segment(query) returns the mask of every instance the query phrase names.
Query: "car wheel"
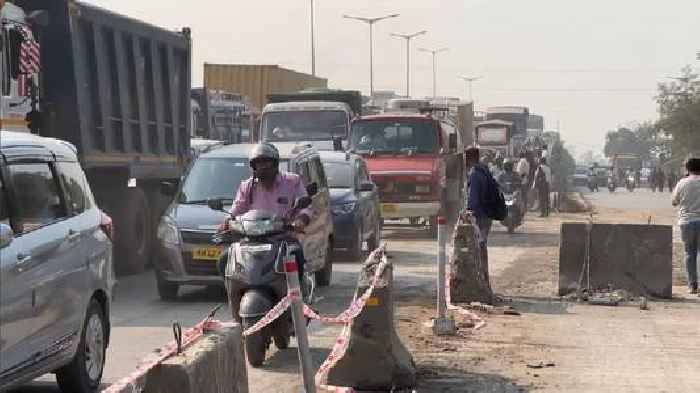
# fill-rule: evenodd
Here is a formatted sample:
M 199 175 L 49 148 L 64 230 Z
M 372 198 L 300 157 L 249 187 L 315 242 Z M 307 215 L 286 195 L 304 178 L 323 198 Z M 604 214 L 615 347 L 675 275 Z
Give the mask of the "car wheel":
M 245 348 L 249 364 L 253 367 L 261 367 L 265 359 L 265 355 L 267 348 L 267 343 L 262 331 L 260 331 L 245 337 Z M 248 329 L 256 324 L 260 318 L 243 318 L 243 330 Z
M 368 241 L 368 250 L 370 253 L 379 248 L 381 240 L 381 230 L 382 232 L 381 224 L 379 220 L 377 220 L 376 226 L 373 234 Z
M 330 285 L 332 278 L 332 270 L 333 266 L 332 255 L 332 243 L 329 238 L 328 243 L 326 255 L 326 260 L 323 268 L 315 274 L 316 281 L 319 286 L 324 287 Z
M 169 282 L 161 278 L 156 271 L 156 275 L 157 287 L 158 293 L 161 299 L 165 301 L 172 301 L 177 299 L 179 290 L 179 284 L 175 283 Z
M 359 224 L 353 242 L 352 246 L 349 250 L 349 256 L 351 260 L 355 261 L 361 259 L 362 255 L 362 246 L 363 242 L 362 235 L 362 224 Z
M 88 308 L 76 355 L 71 362 L 57 371 L 56 376 L 60 388 L 63 392 L 80 393 L 92 393 L 97 391 L 101 381 L 106 358 L 107 338 L 107 327 L 104 312 L 100 303 L 93 299 Z

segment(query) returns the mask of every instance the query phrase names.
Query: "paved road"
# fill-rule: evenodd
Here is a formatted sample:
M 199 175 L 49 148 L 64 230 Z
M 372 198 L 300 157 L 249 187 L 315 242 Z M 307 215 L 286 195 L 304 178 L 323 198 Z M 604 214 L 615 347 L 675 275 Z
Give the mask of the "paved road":
M 667 210 L 671 209 L 670 201 L 671 193 L 667 192 L 662 193 L 658 192 L 652 192 L 647 188 L 640 188 L 630 192 L 622 188 L 618 188 L 615 192 L 611 193 L 605 188 L 601 188 L 599 192 L 589 192 L 588 189 L 582 190 L 587 198 L 597 207 L 620 209 L 657 210 Z

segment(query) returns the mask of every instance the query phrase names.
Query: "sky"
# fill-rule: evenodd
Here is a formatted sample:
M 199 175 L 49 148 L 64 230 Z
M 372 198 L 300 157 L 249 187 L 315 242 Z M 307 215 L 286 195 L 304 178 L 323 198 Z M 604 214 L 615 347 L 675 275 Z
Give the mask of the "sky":
M 686 65 L 700 67 L 695 55 L 700 49 L 700 0 L 592 0 L 584 1 L 560 0 L 315 0 L 317 74 L 328 79 L 330 87 L 369 91 L 369 30 L 366 24 L 341 18 L 343 14 L 372 17 L 399 12 L 399 17 L 377 23 L 374 28 L 374 90 L 393 90 L 402 95 L 405 91 L 406 54 L 405 41 L 394 38 L 389 34 L 428 30 L 427 34 L 411 42 L 411 93 L 415 96 L 432 96 L 432 56 L 417 48 L 449 48 L 437 58 L 437 95 L 466 97 L 466 84 L 457 77 L 462 75 L 483 77 L 473 84 L 473 95 L 477 108 L 499 105 L 529 106 L 531 112 L 544 115 L 547 129 L 559 129 L 564 140 L 578 155 L 590 149 L 602 150 L 606 132 L 621 125 L 658 118 L 654 99 L 657 83 L 667 81 Z M 187 2 L 179 0 L 86 0 L 91 3 L 167 28 L 176 29 L 189 25 L 193 36 L 193 84 L 201 86 L 203 63 L 274 64 L 311 73 L 310 30 L 310 0 L 200 0 Z

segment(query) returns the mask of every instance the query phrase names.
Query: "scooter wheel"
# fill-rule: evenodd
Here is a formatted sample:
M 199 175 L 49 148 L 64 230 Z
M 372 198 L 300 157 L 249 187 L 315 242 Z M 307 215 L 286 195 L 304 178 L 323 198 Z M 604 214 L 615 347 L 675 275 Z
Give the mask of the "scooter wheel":
M 245 348 L 248 361 L 251 366 L 256 368 L 262 366 L 265 359 L 265 355 L 267 348 L 267 341 L 261 330 L 251 335 L 245 337 Z M 243 328 L 245 330 L 253 326 L 260 318 L 243 318 Z
M 290 337 L 287 335 L 278 335 L 272 338 L 276 347 L 280 350 L 284 350 L 288 348 L 290 343 Z

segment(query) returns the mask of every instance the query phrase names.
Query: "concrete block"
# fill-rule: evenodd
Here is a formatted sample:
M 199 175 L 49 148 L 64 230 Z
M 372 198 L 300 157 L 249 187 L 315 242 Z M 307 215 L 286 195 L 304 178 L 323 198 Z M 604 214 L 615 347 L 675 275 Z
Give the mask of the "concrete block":
M 452 248 L 449 261 L 451 274 L 449 281 L 451 302 L 456 303 L 466 303 L 477 302 L 488 304 L 493 302 L 493 293 L 489 282 L 488 265 L 483 261 L 478 239 L 478 229 L 470 223 L 464 223 L 460 221 L 455 228 L 451 243 L 447 246 Z
M 208 333 L 189 347 L 180 355 L 173 356 L 150 371 L 146 379 L 145 392 L 152 393 L 248 393 L 247 369 L 240 326 L 237 324 L 230 328 L 225 328 L 218 332 Z
M 348 347 L 345 353 L 328 373 L 327 381 L 328 385 L 352 387 L 356 390 L 387 391 L 414 387 L 416 382 L 416 368 L 412 357 L 400 340 L 396 332 L 394 322 L 393 281 L 393 269 L 390 263 L 385 270 L 369 301 L 363 310 L 351 323 Z M 356 292 L 356 297 L 364 293 L 371 283 L 377 264 L 370 263 L 363 266 Z
M 626 290 L 634 294 L 662 298 L 672 298 L 672 227 L 663 225 L 595 224 L 591 227 L 590 269 L 591 289 L 613 288 Z M 578 290 L 579 280 L 586 257 L 586 223 L 562 223 L 561 230 L 559 269 L 559 294 L 564 295 Z

